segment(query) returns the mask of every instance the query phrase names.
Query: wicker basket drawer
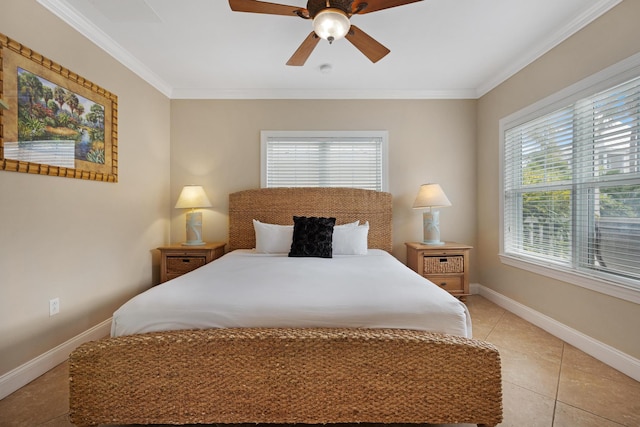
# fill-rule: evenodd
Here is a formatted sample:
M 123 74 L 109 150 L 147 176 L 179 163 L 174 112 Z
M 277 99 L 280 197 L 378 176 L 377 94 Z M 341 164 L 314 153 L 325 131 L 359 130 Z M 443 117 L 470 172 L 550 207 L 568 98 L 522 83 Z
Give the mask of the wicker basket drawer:
M 169 256 L 166 261 L 167 265 L 167 274 L 175 274 L 179 275 L 193 270 L 206 264 L 206 257 L 173 257 Z
M 423 259 L 423 272 L 427 274 L 457 273 L 464 273 L 464 256 L 425 256 Z
M 455 294 L 460 294 L 464 293 L 463 279 L 462 276 L 429 276 L 428 279 L 429 280 L 448 292 Z

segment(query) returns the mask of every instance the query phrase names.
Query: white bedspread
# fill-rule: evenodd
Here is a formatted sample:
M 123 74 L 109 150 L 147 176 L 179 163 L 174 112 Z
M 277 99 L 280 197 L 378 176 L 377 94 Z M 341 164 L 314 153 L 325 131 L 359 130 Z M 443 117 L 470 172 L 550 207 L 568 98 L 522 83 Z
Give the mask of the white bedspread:
M 331 259 L 313 258 L 290 258 L 285 254 L 257 254 L 250 250 L 236 250 L 196 270 L 152 288 L 128 301 L 113 314 L 112 336 L 117 336 L 167 330 L 239 327 L 346 327 L 414 329 L 471 337 L 471 321 L 466 306 L 441 288 L 418 275 L 385 251 L 370 249 L 367 255 L 353 255 L 335 256 Z

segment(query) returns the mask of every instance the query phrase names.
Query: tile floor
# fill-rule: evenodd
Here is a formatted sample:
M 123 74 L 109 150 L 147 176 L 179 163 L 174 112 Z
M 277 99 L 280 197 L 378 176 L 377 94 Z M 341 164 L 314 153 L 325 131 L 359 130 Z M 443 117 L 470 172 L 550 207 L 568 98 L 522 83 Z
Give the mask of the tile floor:
M 640 426 L 640 383 L 624 375 L 494 304 L 480 296 L 472 296 L 466 301 L 473 318 L 474 338 L 488 340 L 500 349 L 503 366 L 504 422 L 499 426 L 528 427 L 579 427 Z M 67 364 L 63 363 L 24 387 L 0 401 L 0 426 L 37 426 L 56 427 L 71 426 L 68 420 Z

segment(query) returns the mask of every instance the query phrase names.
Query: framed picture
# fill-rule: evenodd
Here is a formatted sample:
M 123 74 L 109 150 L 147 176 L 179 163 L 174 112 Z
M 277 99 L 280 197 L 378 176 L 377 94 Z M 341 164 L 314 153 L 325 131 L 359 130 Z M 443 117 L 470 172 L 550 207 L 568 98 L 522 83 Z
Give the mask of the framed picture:
M 0 118 L 0 170 L 110 182 L 117 182 L 117 96 L 0 33 Z

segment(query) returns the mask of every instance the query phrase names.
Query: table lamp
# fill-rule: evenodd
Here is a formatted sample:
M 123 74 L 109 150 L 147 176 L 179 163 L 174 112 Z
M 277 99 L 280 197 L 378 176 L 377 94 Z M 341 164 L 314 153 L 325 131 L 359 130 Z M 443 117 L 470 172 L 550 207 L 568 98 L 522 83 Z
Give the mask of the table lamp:
M 174 208 L 191 209 L 186 215 L 186 242 L 182 245 L 202 245 L 206 243 L 202 241 L 202 212 L 196 212 L 195 208 L 203 208 L 212 206 L 202 186 L 196 185 L 186 185 L 182 190 L 177 202 Z
M 445 243 L 440 240 L 439 217 L 439 211 L 432 208 L 447 207 L 452 205 L 439 184 L 430 183 L 421 185 L 417 196 L 413 205 L 413 209 L 420 209 L 429 208 L 423 212 L 423 243 L 431 245 L 442 245 Z

